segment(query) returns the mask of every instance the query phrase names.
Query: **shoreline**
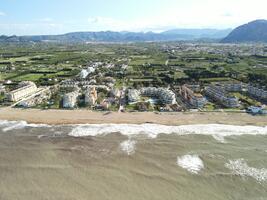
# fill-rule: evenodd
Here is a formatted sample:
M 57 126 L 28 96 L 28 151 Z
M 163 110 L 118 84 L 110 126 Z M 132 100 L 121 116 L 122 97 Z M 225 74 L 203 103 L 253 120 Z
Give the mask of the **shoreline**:
M 211 124 L 239 125 L 243 126 L 247 125 L 258 126 L 267 126 L 267 116 L 254 116 L 244 113 L 227 113 L 223 112 L 209 113 L 196 112 L 182 113 L 165 113 L 143 112 L 124 113 L 112 112 L 96 112 L 88 110 L 50 110 L 28 109 L 0 108 L 0 120 L 17 121 L 25 121 L 29 123 L 39 124 L 56 125 L 64 125 L 87 124 L 143 124 L 147 123 L 156 124 L 177 126 L 180 125 Z

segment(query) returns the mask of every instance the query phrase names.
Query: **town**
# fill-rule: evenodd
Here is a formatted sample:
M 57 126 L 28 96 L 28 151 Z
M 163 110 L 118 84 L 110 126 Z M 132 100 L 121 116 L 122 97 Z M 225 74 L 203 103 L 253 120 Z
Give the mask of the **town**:
M 114 44 L 62 44 L 58 45 L 50 44 L 40 44 L 26 45 L 20 48 L 11 45 L 7 48 L 0 48 L 0 106 L 5 107 L 51 109 L 85 109 L 99 111 L 134 112 L 138 111 L 165 112 L 185 112 L 189 111 L 210 112 L 249 112 L 255 114 L 266 114 L 267 92 L 267 47 L 263 45 L 231 45 L 191 43 L 162 43 L 130 43 L 126 45 Z

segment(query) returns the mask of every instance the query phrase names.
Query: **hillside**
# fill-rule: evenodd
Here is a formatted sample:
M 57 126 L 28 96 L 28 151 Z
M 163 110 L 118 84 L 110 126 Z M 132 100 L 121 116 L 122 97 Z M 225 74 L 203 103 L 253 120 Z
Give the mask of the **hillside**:
M 222 40 L 223 43 L 233 43 L 252 42 L 267 42 L 267 20 L 256 20 L 244 25 L 238 27 L 231 32 L 227 37 Z
M 174 41 L 206 39 L 214 39 L 218 40 L 226 36 L 230 31 L 229 29 L 224 30 L 208 29 L 177 29 L 159 33 L 149 32 L 145 33 L 141 32 L 114 32 L 110 31 L 92 32 L 76 32 L 59 35 L 48 35 L 26 36 L 0 36 L 0 42 L 134 42 L 157 41 Z

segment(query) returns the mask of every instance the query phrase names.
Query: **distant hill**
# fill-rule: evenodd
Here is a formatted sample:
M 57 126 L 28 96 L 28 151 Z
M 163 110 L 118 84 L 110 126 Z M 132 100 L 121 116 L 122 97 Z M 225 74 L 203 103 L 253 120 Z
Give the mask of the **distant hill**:
M 177 29 L 159 33 L 149 32 L 145 33 L 141 32 L 135 33 L 137 32 L 114 32 L 110 31 L 94 32 L 76 32 L 59 35 L 48 35 L 26 36 L 0 36 L 0 42 L 133 42 L 156 41 L 176 41 L 187 40 L 210 39 L 220 39 L 225 37 L 232 30 L 228 29 L 226 30 L 206 29 Z
M 238 27 L 231 32 L 227 37 L 222 40 L 223 43 L 233 43 L 252 42 L 262 42 L 266 43 L 267 41 L 267 20 L 256 20 L 244 25 Z
M 231 29 L 225 29 L 221 30 L 215 29 L 173 29 L 175 30 L 171 30 L 163 32 L 163 34 L 172 34 L 185 35 L 193 37 L 191 38 L 199 39 L 203 38 L 214 39 L 220 39 L 225 37 L 233 30 Z

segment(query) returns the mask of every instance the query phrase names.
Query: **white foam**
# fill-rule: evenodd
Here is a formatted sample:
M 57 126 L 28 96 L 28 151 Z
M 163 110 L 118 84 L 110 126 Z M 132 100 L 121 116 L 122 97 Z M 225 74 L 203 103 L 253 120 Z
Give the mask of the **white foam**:
M 267 181 L 267 169 L 263 168 L 262 169 L 258 169 L 253 167 L 249 167 L 247 163 L 246 163 L 244 159 L 240 159 L 236 160 L 231 160 L 227 163 L 225 165 L 227 168 L 233 171 L 233 173 L 239 175 L 243 177 L 251 177 L 255 179 L 260 182 Z
M 224 137 L 238 135 L 267 135 L 267 127 L 247 126 L 220 125 L 218 124 L 196 125 L 171 126 L 160 125 L 154 124 L 143 124 L 139 125 L 129 124 L 92 124 L 90 125 L 81 125 L 74 127 L 72 131 L 69 134 L 70 136 L 79 137 L 89 136 L 106 135 L 106 134 L 119 132 L 123 135 L 129 136 L 142 134 L 146 135 L 151 138 L 156 138 L 160 134 L 170 134 L 174 133 L 180 135 L 194 134 L 209 135 L 213 136 L 217 141 L 221 142 L 225 142 Z
M 126 155 L 131 155 L 135 153 L 136 148 L 136 144 L 137 142 L 133 140 L 129 139 L 130 140 L 123 141 L 120 145 L 121 150 L 126 153 L 128 154 Z
M 212 135 L 214 139 L 221 143 L 226 143 L 226 141 L 224 137 L 225 136 L 223 136 L 219 134 L 216 134 Z
M 38 128 L 41 127 L 50 127 L 49 125 L 43 124 L 29 124 L 25 121 L 14 121 L 0 120 L 0 127 L 1 127 L 3 132 L 7 132 L 13 130 L 22 129 L 26 127 Z
M 177 157 L 177 165 L 185 169 L 191 173 L 195 174 L 199 174 L 197 173 L 204 168 L 204 166 L 203 162 L 199 157 L 198 155 L 185 155 L 181 157 Z

